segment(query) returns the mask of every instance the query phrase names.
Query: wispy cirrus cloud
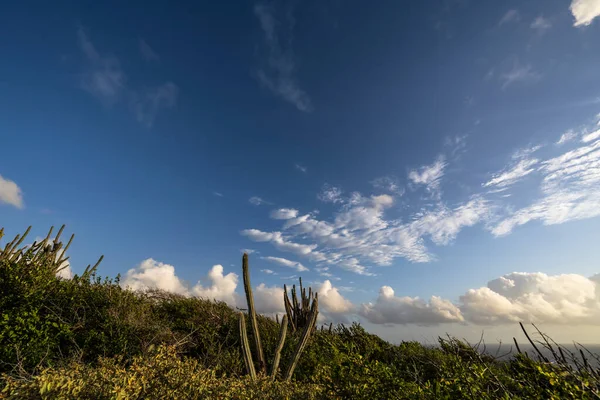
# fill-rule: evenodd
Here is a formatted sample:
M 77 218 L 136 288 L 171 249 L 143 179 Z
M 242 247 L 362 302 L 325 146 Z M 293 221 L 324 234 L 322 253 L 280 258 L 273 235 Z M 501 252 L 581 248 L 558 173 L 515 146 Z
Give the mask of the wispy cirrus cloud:
M 160 57 L 155 51 L 145 40 L 140 38 L 138 42 L 139 42 L 139 47 L 140 53 L 145 60 L 148 61 L 159 61 Z
M 482 184 L 483 187 L 491 187 L 504 188 L 517 182 L 517 181 L 535 171 L 534 166 L 540 162 L 536 159 L 524 159 L 512 166 L 507 170 L 496 174 L 488 181 Z
M 503 16 L 498 23 L 499 27 L 500 26 L 511 23 L 519 22 L 521 18 L 520 16 L 520 12 L 516 9 L 509 9 Z
M 249 203 L 256 206 L 265 205 L 272 205 L 272 203 L 263 199 L 263 198 L 257 196 L 253 196 L 248 199 Z
M 500 75 L 500 80 L 502 83 L 502 89 L 504 90 L 508 88 L 508 87 L 517 83 L 531 82 L 535 82 L 541 79 L 542 75 L 538 72 L 534 70 L 532 66 L 528 64 L 523 65 L 516 59 L 513 64 L 511 69 Z
M 530 26 L 530 28 L 537 32 L 540 35 L 542 35 L 552 28 L 552 23 L 548 19 L 541 15 L 534 19 Z
M 303 173 L 306 173 L 308 169 L 307 168 L 307 167 L 297 163 L 295 164 L 295 168 Z
M 265 257 L 261 257 L 261 259 L 274 263 L 284 267 L 296 269 L 299 272 L 309 271 L 309 269 L 307 268 L 299 262 L 293 261 L 284 258 L 278 257 L 269 256 Z
M 152 126 L 160 109 L 170 109 L 174 107 L 176 103 L 179 91 L 178 87 L 173 82 L 166 82 L 165 84 L 139 92 L 132 93 L 131 98 L 131 106 L 137 121 L 149 127 Z
M 279 3 L 269 5 L 260 3 L 254 6 L 254 13 L 260 23 L 264 36 L 264 43 L 268 54 L 267 61 L 257 72 L 257 77 L 261 84 L 275 94 L 293 105 L 299 110 L 305 112 L 312 112 L 313 106 L 310 97 L 297 83 L 295 58 L 292 46 L 293 36 L 293 30 L 295 23 L 293 15 L 293 10 L 289 7 L 283 12 L 276 8 Z
M 80 83 L 82 88 L 105 104 L 110 106 L 119 100 L 126 88 L 126 77 L 121 67 L 119 60 L 113 55 L 103 55 L 99 53 L 94 45 L 88 37 L 81 25 L 77 32 L 79 46 L 88 63 L 87 69 L 81 74 Z
M 423 166 L 417 169 L 409 171 L 408 176 L 409 179 L 413 184 L 425 186 L 428 192 L 429 192 L 435 197 L 439 197 L 441 192 L 439 192 L 441 180 L 444 175 L 447 164 L 445 157 L 446 156 L 440 155 L 433 164 Z
M 575 139 L 579 136 L 574 130 L 569 130 L 560 136 L 559 140 L 555 143 L 558 146 L 562 145 Z
M 4 203 L 15 207 L 21 209 L 24 207 L 23 196 L 21 188 L 13 181 L 9 179 L 5 178 L 0 175 L 0 204 Z
M 554 157 L 541 161 L 537 171 L 541 178 L 540 186 L 541 196 L 529 205 L 516 210 L 502 220 L 497 226 L 492 229 L 492 233 L 497 236 L 503 236 L 511 233 L 515 227 L 537 220 L 546 225 L 561 224 L 570 221 L 596 217 L 600 215 L 600 133 L 593 132 L 583 136 L 579 146 L 574 149 Z
M 150 86 L 144 89 L 140 90 L 131 87 L 117 57 L 111 54 L 103 54 L 99 52 L 81 25 L 77 32 L 79 47 L 85 58 L 86 68 L 80 76 L 80 87 L 97 99 L 106 106 L 113 106 L 118 103 L 125 102 L 138 122 L 148 127 L 152 126 L 161 109 L 169 109 L 174 107 L 180 90 L 172 81 L 156 86 Z

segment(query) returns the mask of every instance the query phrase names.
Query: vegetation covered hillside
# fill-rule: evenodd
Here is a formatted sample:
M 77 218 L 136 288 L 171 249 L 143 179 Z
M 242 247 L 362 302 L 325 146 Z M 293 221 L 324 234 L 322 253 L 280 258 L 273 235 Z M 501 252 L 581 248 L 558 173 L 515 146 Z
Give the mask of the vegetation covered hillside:
M 418 399 L 599 398 L 600 372 L 589 365 L 583 348 L 583 362 L 550 342 L 537 344 L 554 349 L 554 360 L 542 359 L 538 356 L 521 354 L 507 361 L 498 361 L 466 343 L 453 338 L 439 338 L 440 347 L 430 348 L 412 341 L 394 345 L 366 332 L 359 324 L 314 330 L 317 295 L 308 299 L 313 306 L 294 296 L 289 306 L 300 311 L 309 309 L 301 326 L 293 326 L 287 317 L 281 322 L 261 316 L 256 317 L 264 363 L 258 353 L 252 313 L 244 316 L 223 303 L 155 291 L 134 292 L 121 288 L 118 279 L 101 278 L 97 273 L 97 265 L 88 267 L 82 275 L 67 279 L 57 278 L 56 273 L 64 263 L 62 243 L 49 238 L 28 247 L 23 236 L 5 244 L 0 252 L 0 398 L 15 399 L 195 399 Z M 295 356 L 298 364 L 287 376 Z M 248 375 L 253 368 L 257 376 Z

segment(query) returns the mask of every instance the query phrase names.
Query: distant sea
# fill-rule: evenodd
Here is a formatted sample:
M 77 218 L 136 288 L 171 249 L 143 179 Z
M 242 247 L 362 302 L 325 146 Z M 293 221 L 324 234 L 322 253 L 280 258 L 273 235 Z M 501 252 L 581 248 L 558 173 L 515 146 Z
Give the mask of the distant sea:
M 514 343 L 512 345 L 503 343 L 502 345 L 486 345 L 485 353 L 492 356 L 496 356 L 501 360 L 507 359 L 518 353 Z M 597 368 L 600 368 L 600 362 L 587 353 L 586 349 L 600 359 L 600 344 L 594 345 L 584 345 L 585 349 L 583 351 L 587 359 L 589 364 Z M 531 343 L 519 344 L 519 347 L 522 352 L 526 352 L 531 358 L 537 358 L 537 354 Z M 563 351 L 567 350 L 573 353 L 577 356 L 577 359 L 581 361 L 581 357 L 577 345 L 577 350 L 573 344 L 561 344 Z M 551 352 L 542 346 L 536 343 L 536 345 L 542 354 L 552 362 L 554 358 Z M 566 355 L 568 360 L 568 352 L 565 352 L 565 357 Z M 558 354 L 558 348 L 554 349 Z M 480 351 L 484 351 L 480 346 Z

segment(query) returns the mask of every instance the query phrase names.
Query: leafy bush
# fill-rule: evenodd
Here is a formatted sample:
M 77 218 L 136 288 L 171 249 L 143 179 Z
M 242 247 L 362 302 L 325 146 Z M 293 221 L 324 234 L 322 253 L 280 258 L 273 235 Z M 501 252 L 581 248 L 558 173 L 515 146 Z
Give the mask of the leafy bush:
M 31 248 L 16 249 L 20 243 L 17 239 L 0 251 L 0 398 L 25 399 L 137 399 L 141 398 L 302 399 L 439 399 L 473 398 L 482 399 L 598 399 L 600 390 L 600 370 L 590 366 L 582 349 L 579 358 L 554 344 L 544 334 L 539 344 L 554 353 L 553 364 L 538 351 L 536 359 L 520 354 L 504 362 L 482 354 L 477 347 L 451 337 L 439 340 L 439 346 L 428 347 L 413 341 L 393 345 L 366 331 L 358 324 L 314 331 L 296 369 L 293 382 L 275 382 L 261 375 L 255 381 L 247 377 L 242 355 L 237 312 L 224 303 L 175 295 L 159 291 L 133 292 L 122 288 L 118 279 L 103 279 L 96 274 L 96 268 L 87 268 L 84 274 L 67 280 L 56 277 L 56 272 L 64 260 L 58 256 L 62 245 L 57 241 Z M 266 360 L 273 360 L 279 332 L 279 323 L 260 315 L 257 319 Z M 283 366 L 289 361 L 299 340 L 299 333 L 289 332 L 281 356 Z

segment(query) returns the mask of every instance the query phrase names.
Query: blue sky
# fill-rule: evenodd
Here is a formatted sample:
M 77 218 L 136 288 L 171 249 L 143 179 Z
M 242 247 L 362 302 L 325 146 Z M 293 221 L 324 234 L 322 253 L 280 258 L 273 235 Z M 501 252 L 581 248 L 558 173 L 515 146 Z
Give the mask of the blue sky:
M 130 288 L 158 287 L 185 294 L 216 298 L 241 307 L 239 277 L 242 248 L 251 250 L 252 277 L 264 313 L 281 312 L 280 286 L 299 276 L 320 290 L 324 320 L 356 321 L 391 340 L 428 340 L 445 332 L 477 339 L 482 330 L 504 339 L 516 333 L 516 321 L 537 322 L 559 340 L 595 341 L 600 305 L 597 234 L 600 230 L 600 3 L 596 0 L 492 1 L 434 0 L 345 4 L 338 1 L 256 2 L 51 4 L 4 6 L 0 25 L 0 117 L 0 225 L 13 235 L 33 224 L 33 238 L 44 235 L 49 226 L 65 224 L 77 237 L 69 253 L 73 274 L 104 253 L 101 275 L 120 275 Z

